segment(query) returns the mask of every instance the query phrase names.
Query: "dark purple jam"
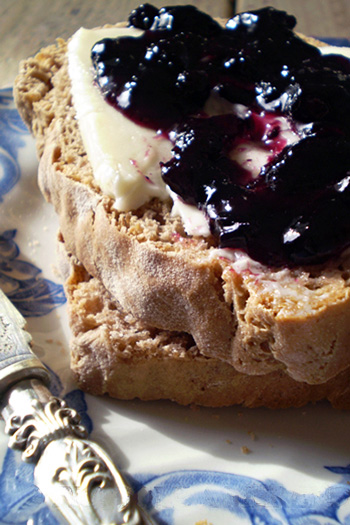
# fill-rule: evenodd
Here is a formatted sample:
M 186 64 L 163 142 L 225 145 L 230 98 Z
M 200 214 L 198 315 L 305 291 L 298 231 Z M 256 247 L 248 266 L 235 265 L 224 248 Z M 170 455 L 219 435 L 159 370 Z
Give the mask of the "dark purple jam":
M 308 44 L 294 34 L 295 18 L 270 7 L 234 16 L 223 28 L 210 17 L 191 6 L 165 7 L 159 10 L 147 3 L 131 12 L 128 24 L 144 31 L 140 37 L 124 37 L 99 41 L 92 49 L 92 59 L 98 83 L 107 101 L 134 121 L 171 137 L 174 143 L 172 159 L 161 166 L 163 179 L 184 202 L 195 205 L 207 215 L 212 233 L 217 238 L 218 246 L 245 250 L 253 259 L 272 266 L 322 263 L 350 246 L 350 61 L 338 55 L 322 56 L 317 48 Z M 266 161 L 256 176 L 232 152 L 253 141 L 266 151 Z M 240 109 L 242 105 L 250 109 L 209 116 L 205 111 L 205 104 L 211 95 Z M 288 146 L 279 118 L 283 116 L 298 140 Z

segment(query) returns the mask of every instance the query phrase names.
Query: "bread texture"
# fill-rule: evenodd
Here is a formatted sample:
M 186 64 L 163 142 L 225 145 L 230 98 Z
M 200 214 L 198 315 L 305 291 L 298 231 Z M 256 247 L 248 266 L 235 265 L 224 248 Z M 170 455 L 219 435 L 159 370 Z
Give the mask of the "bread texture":
M 152 400 L 169 399 L 183 405 L 195 404 L 204 406 L 219 407 L 240 404 L 250 407 L 288 408 L 328 399 L 335 408 L 350 409 L 350 369 L 323 384 L 313 385 L 294 380 L 281 370 L 273 371 L 264 375 L 252 376 L 237 371 L 233 366 L 219 359 L 203 356 L 188 333 L 163 330 L 148 326 L 123 310 L 121 306 L 104 287 L 100 280 L 89 275 L 85 269 L 75 257 L 67 253 L 61 235 L 58 244 L 58 259 L 68 301 L 69 318 L 73 337 L 71 348 L 72 356 L 72 369 L 79 387 L 94 395 L 108 394 L 119 399 L 131 399 Z
M 60 221 L 61 239 L 65 250 L 75 262 L 66 288 L 71 304 L 72 327 L 74 335 L 72 363 L 81 386 L 94 393 L 126 398 L 137 396 L 143 399 L 170 398 L 182 403 L 197 403 L 215 406 L 238 403 L 254 406 L 297 406 L 306 402 L 329 397 L 335 405 L 346 404 L 344 398 L 350 399 L 349 390 L 345 388 L 350 366 L 350 251 L 323 265 L 290 269 L 272 268 L 256 265 L 239 268 L 215 248 L 214 239 L 187 236 L 180 218 L 171 215 L 171 203 L 155 199 L 135 211 L 119 212 L 113 208 L 113 199 L 103 194 L 96 184 L 81 138 L 72 101 L 67 65 L 67 42 L 59 41 L 21 64 L 14 91 L 18 111 L 36 139 L 39 160 L 39 185 L 45 198 L 54 205 Z M 142 335 L 138 344 L 136 336 L 123 350 L 125 330 Z M 128 329 L 119 329 L 126 319 L 131 322 Z M 90 319 L 96 330 L 86 330 Z M 106 304 L 97 301 L 99 292 Z M 96 299 L 88 302 L 88 293 Z M 104 339 L 102 334 L 113 333 Z

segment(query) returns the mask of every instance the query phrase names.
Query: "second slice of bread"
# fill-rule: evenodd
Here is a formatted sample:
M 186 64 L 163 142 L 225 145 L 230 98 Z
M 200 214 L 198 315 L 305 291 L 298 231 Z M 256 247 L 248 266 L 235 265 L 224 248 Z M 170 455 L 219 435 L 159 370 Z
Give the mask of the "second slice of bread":
M 350 409 L 350 370 L 343 372 L 322 385 L 312 385 L 294 380 L 280 369 L 260 376 L 250 376 L 239 372 L 229 364 L 217 359 L 203 356 L 196 346 L 192 337 L 187 333 L 162 330 L 146 325 L 124 310 L 105 288 L 99 280 L 89 275 L 85 269 L 73 256 L 68 254 L 62 239 L 58 242 L 59 266 L 65 281 L 70 323 L 73 335 L 71 361 L 72 369 L 79 387 L 94 395 L 108 394 L 119 399 L 131 399 L 152 400 L 169 399 L 183 405 L 194 404 L 212 407 L 218 407 L 239 404 L 249 407 L 263 406 L 273 408 L 299 407 L 307 403 L 328 399 L 335 408 Z

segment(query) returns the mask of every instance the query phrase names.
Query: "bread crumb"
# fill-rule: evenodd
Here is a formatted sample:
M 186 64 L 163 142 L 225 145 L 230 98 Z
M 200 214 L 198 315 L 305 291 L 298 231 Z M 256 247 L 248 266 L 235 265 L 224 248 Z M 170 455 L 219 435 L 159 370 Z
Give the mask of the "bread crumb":
M 213 525 L 210 521 L 210 523 L 206 520 L 202 520 L 197 522 L 196 521 L 195 525 Z
M 28 241 L 28 246 L 32 248 L 33 247 L 41 246 L 40 245 L 40 244 L 39 240 L 34 240 L 32 241 Z
M 242 446 L 241 448 L 241 452 L 246 455 L 251 453 L 252 451 L 246 446 Z
M 248 435 L 251 437 L 252 441 L 256 441 L 257 438 L 255 433 L 253 432 L 255 431 L 248 431 Z
M 228 444 L 232 444 L 232 441 L 228 439 L 226 439 L 226 443 Z
M 55 276 L 61 280 L 62 280 L 63 277 L 61 272 L 55 264 L 52 264 L 51 267 L 52 271 Z
M 49 344 L 52 344 L 53 343 L 53 339 L 49 338 L 51 339 L 46 339 L 45 342 Z

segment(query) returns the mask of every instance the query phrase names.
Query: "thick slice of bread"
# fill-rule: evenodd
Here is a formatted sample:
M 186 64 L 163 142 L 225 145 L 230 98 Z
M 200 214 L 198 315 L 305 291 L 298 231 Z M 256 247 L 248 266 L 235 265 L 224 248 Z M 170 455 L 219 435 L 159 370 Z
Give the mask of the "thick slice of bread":
M 225 393 L 218 385 L 216 394 L 226 398 L 216 404 L 246 400 L 247 404 L 258 404 L 258 393 L 255 401 L 249 401 L 251 385 L 263 385 L 272 379 L 283 388 L 296 388 L 294 381 L 288 383 L 286 376 L 302 382 L 297 397 L 308 391 L 304 384 L 325 384 L 350 367 L 350 253 L 345 253 L 339 258 L 321 266 L 311 268 L 275 269 L 252 264 L 234 265 L 215 249 L 213 238 L 187 237 L 180 219 L 170 215 L 171 203 L 154 200 L 141 208 L 128 212 L 117 212 L 113 207 L 113 200 L 102 194 L 94 181 L 92 170 L 83 146 L 71 99 L 70 84 L 67 68 L 66 42 L 59 40 L 56 45 L 44 49 L 37 56 L 22 63 L 15 87 L 15 99 L 20 113 L 36 138 L 40 160 L 39 183 L 45 198 L 55 206 L 67 251 L 77 258 L 99 286 L 106 288 L 113 300 L 142 325 L 156 330 L 186 333 L 196 342 L 195 358 L 184 359 L 185 366 L 176 365 L 179 374 L 190 374 L 190 367 L 197 366 L 198 374 L 204 374 L 203 381 L 222 382 L 221 373 L 229 378 L 224 382 L 238 394 Z M 115 368 L 107 365 L 108 357 L 98 356 L 98 343 L 95 347 L 96 357 L 91 361 L 91 347 L 86 343 L 86 357 L 80 356 L 80 361 L 94 365 L 100 359 L 100 368 L 96 372 L 96 382 L 110 385 L 95 389 L 118 394 L 110 384 L 116 379 Z M 80 382 L 91 385 L 92 378 L 85 363 L 81 368 Z M 244 383 L 241 373 L 249 376 Z M 159 350 L 158 359 L 165 355 Z M 79 343 L 80 353 L 85 346 Z
M 310 402 L 328 399 L 335 408 L 350 409 L 350 368 L 320 386 L 294 380 L 280 369 L 261 376 L 252 376 L 239 372 L 232 366 L 218 359 L 203 356 L 188 333 L 162 330 L 148 326 L 123 310 L 121 306 L 104 287 L 99 279 L 90 276 L 76 258 L 68 254 L 61 236 L 59 243 L 59 264 L 65 283 L 71 329 L 73 334 L 71 364 L 78 384 L 83 390 L 96 395 L 108 394 L 119 399 L 139 398 L 143 400 L 169 399 L 181 404 L 195 404 L 214 407 L 241 404 L 250 407 L 264 406 L 274 408 L 298 407 Z

